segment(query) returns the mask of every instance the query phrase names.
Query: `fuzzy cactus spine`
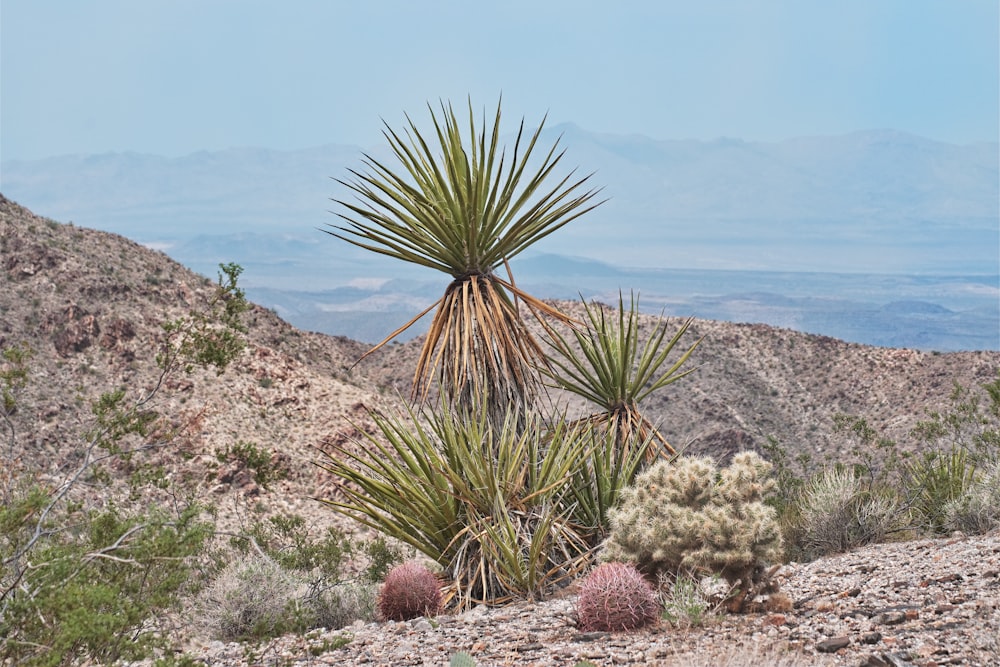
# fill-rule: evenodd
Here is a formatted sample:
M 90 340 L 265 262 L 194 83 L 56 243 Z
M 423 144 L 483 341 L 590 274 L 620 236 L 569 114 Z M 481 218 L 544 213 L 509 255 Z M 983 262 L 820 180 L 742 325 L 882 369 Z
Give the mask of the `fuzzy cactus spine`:
M 620 506 L 611 513 L 611 534 L 602 558 L 607 561 L 631 562 L 651 578 L 663 573 L 674 574 L 686 570 L 718 573 L 738 589 L 740 603 L 760 582 L 754 581 L 755 572 L 765 565 L 780 560 L 783 544 L 776 513 L 763 499 L 774 489 L 775 481 L 768 476 L 772 465 L 753 452 L 741 452 L 734 457 L 731 465 L 720 471 L 710 458 L 681 457 L 673 462 L 658 462 L 637 476 L 632 488 L 622 491 Z

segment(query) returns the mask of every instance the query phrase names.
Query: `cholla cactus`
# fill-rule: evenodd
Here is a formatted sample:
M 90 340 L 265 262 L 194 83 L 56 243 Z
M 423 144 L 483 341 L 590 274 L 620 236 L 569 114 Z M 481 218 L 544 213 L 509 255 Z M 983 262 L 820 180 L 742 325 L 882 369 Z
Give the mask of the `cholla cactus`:
M 734 457 L 732 464 L 720 472 L 710 458 L 681 457 L 673 462 L 660 461 L 637 476 L 634 486 L 623 491 L 620 506 L 611 513 L 611 535 L 602 558 L 607 561 L 629 561 L 650 577 L 664 573 L 675 574 L 683 570 L 699 570 L 720 574 L 739 591 L 738 601 L 755 589 L 754 573 L 767 563 L 781 559 L 782 538 L 774 509 L 763 503 L 763 498 L 775 488 L 775 482 L 767 476 L 772 465 L 753 452 L 743 452 Z

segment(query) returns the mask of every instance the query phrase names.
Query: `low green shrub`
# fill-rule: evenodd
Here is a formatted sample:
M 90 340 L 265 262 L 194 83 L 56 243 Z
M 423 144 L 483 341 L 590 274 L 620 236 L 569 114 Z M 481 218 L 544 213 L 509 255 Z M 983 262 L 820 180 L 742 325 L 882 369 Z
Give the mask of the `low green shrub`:
M 152 388 L 121 387 L 102 393 L 92 401 L 93 419 L 77 428 L 68 424 L 63 427 L 67 465 L 52 483 L 42 483 L 45 461 L 33 460 L 17 442 L 20 431 L 34 428 L 34 410 L 23 410 L 19 400 L 30 379 L 30 349 L 24 345 L 11 347 L 0 355 L 0 414 L 6 441 L 0 453 L 0 664 L 51 666 L 144 659 L 169 643 L 160 621 L 165 612 L 177 606 L 182 595 L 193 594 L 203 569 L 208 567 L 207 544 L 215 526 L 205 508 L 189 500 L 182 480 L 171 480 L 146 453 L 171 444 L 175 429 L 153 427 L 163 424 L 156 400 L 171 375 L 211 367 L 220 373 L 243 351 L 245 328 L 239 318 L 250 307 L 236 283 L 241 267 L 223 264 L 216 291 L 186 315 L 164 324 L 156 361 L 159 372 Z

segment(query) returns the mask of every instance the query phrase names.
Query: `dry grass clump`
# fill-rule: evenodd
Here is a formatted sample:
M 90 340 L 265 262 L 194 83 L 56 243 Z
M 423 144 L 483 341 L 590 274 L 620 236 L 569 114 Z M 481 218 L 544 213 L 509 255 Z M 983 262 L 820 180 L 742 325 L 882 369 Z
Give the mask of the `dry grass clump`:
M 201 614 L 211 635 L 222 640 L 239 640 L 274 637 L 289 632 L 300 632 L 319 627 L 338 629 L 358 619 L 370 620 L 374 616 L 375 586 L 359 583 L 342 583 L 323 585 L 323 579 L 310 580 L 308 573 L 283 568 L 274 560 L 261 554 L 249 554 L 227 565 L 203 593 L 200 602 Z
M 824 471 L 812 479 L 802 493 L 797 524 L 799 544 L 808 558 L 843 552 L 862 545 L 882 541 L 891 529 L 899 513 L 897 498 L 887 494 L 874 492 L 865 481 L 859 478 L 849 469 L 833 468 Z

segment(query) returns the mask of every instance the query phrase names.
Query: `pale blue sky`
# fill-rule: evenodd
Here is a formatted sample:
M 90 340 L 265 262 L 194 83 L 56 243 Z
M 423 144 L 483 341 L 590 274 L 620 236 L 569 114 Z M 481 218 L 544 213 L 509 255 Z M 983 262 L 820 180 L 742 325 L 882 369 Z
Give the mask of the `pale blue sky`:
M 998 139 L 998 29 L 1000 12 L 998 0 L 788 0 L 508 1 L 139 0 L 0 0 L 0 158 L 33 159 L 62 154 L 134 151 L 170 156 L 241 146 L 292 149 L 335 143 L 368 147 L 382 143 L 380 117 L 398 128 L 406 111 L 419 121 L 426 120 L 425 102 L 444 98 L 463 102 L 470 93 L 477 108 L 492 107 L 502 90 L 505 116 L 510 123 L 524 116 L 531 126 L 548 111 L 550 124 L 573 121 L 587 130 L 668 139 L 711 139 L 726 136 L 769 141 L 805 135 L 839 134 L 863 129 L 892 128 L 955 144 Z

